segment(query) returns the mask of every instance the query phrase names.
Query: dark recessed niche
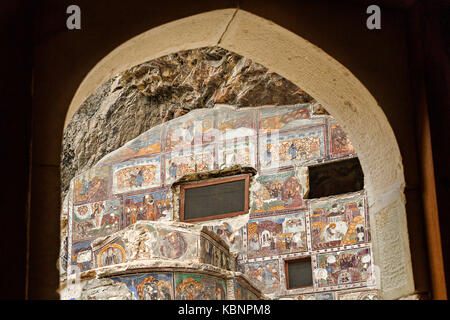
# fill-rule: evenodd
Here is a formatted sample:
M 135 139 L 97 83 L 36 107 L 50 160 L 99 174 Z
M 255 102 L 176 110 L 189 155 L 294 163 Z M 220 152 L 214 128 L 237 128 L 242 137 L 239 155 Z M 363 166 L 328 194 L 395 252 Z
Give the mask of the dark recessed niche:
M 344 193 L 360 191 L 364 188 L 364 178 L 362 169 L 358 158 L 352 158 L 350 159 L 342 160 L 329 163 L 311 166 L 309 168 L 309 185 L 310 189 L 307 199 L 324 197 L 342 194 Z
M 180 205 L 180 220 L 189 222 L 225 218 L 247 213 L 249 200 L 248 196 L 249 192 L 249 174 L 235 176 L 187 184 L 181 186 L 180 193 L 181 200 Z
M 287 289 L 292 289 L 312 286 L 313 284 L 312 275 L 311 260 L 310 256 L 306 258 L 304 258 L 293 260 L 286 260 L 285 263 L 286 282 Z

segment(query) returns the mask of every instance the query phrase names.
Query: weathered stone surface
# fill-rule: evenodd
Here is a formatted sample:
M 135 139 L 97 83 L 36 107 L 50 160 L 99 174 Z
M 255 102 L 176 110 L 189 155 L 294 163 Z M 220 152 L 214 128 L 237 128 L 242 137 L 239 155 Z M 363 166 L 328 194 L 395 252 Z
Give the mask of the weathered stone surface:
M 112 280 L 113 279 L 105 278 L 103 279 L 94 279 L 86 281 L 83 286 L 81 290 L 80 300 L 135 300 L 132 291 L 130 291 L 124 283 L 117 282 Z
M 216 103 L 220 103 L 245 107 L 267 105 L 283 105 L 309 102 L 314 101 L 309 95 L 287 80 L 264 67 L 246 58 L 217 47 L 210 47 L 171 54 L 134 67 L 101 85 L 81 106 L 68 125 L 64 133 L 62 161 L 62 181 L 63 199 L 68 189 L 70 180 L 77 174 L 91 167 L 104 156 L 156 125 L 182 115 L 196 108 L 211 108 Z

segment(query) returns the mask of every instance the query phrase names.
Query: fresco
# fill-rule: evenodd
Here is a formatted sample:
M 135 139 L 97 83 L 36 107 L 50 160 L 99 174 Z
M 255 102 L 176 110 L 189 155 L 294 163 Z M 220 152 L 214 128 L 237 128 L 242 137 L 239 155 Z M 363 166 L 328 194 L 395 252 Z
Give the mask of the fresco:
M 126 257 L 125 246 L 121 240 L 122 239 L 118 238 L 94 251 L 95 252 L 97 267 L 102 267 L 109 266 L 122 263 L 126 261 Z
M 108 235 L 117 231 L 120 229 L 120 224 L 121 206 L 120 199 L 110 199 L 106 200 L 88 203 L 82 205 L 74 206 L 72 234 L 73 234 L 73 240 L 76 241 L 104 236 Z
M 159 221 L 172 219 L 172 203 L 171 194 L 169 189 L 163 189 L 134 195 L 124 196 L 124 206 L 125 226 L 131 225 L 141 220 Z
M 337 300 L 379 300 L 380 296 L 379 298 L 378 290 L 374 289 L 373 290 L 355 291 L 345 291 L 337 292 Z
M 256 135 L 255 124 L 255 111 L 251 109 L 241 109 L 236 111 L 232 111 L 228 108 L 219 108 L 216 112 L 217 123 L 217 127 L 220 133 L 220 140 L 229 140 L 248 136 L 252 136 Z
M 240 281 L 235 280 L 234 283 L 234 292 L 235 300 L 258 300 L 258 296 L 256 294 L 242 286 L 239 282 Z
M 197 172 L 213 170 L 214 166 L 214 149 L 212 144 L 210 146 L 200 150 L 194 152 L 190 151 L 187 154 L 182 151 L 175 151 L 170 154 L 166 154 L 166 166 L 165 183 L 170 184 L 185 175 Z
M 119 193 L 128 192 L 161 186 L 160 160 L 160 156 L 156 157 L 141 159 L 137 159 L 114 165 L 113 170 L 113 193 Z
M 279 260 L 269 260 L 265 261 L 252 263 L 246 263 L 244 267 L 245 273 L 250 279 L 260 286 L 262 292 L 266 293 L 271 292 L 277 292 L 280 288 L 280 281 Z
M 74 179 L 74 202 L 84 202 L 97 199 L 106 198 L 108 193 L 108 188 L 109 166 L 104 167 L 92 169 Z
M 224 242 L 228 244 L 231 252 L 241 252 L 243 249 L 243 242 L 244 237 L 243 233 L 246 226 L 235 230 L 232 225 L 227 222 L 223 222 L 222 224 L 218 224 L 211 227 L 213 232 L 215 232 Z
M 330 120 L 329 123 L 329 137 L 330 149 L 331 157 L 336 158 L 352 154 L 356 154 L 355 150 L 350 141 L 347 135 L 342 128 L 336 121 Z
M 72 261 L 71 265 L 78 267 L 79 271 L 83 272 L 91 269 L 94 267 L 92 250 L 91 246 L 91 242 L 87 241 L 83 241 L 79 242 L 74 242 L 72 245 Z
M 158 242 L 158 246 L 159 256 L 169 259 L 186 259 L 195 257 L 197 254 L 196 246 L 196 242 L 197 237 L 193 235 L 177 231 L 170 229 L 163 229 L 159 229 Z
M 177 149 L 189 149 L 195 145 L 197 146 L 215 141 L 216 137 L 213 129 L 214 125 L 214 120 L 213 113 L 209 111 L 205 113 L 195 113 L 181 117 L 168 123 L 166 128 L 165 149 L 167 151 L 171 151 Z
M 326 157 L 325 156 L 325 126 L 319 126 L 287 132 L 281 132 L 277 135 L 263 136 L 259 136 L 260 152 L 260 163 L 261 169 L 266 169 L 290 166 L 308 161 Z
M 254 192 L 251 215 L 253 216 L 262 214 L 266 212 L 280 212 L 300 208 L 304 206 L 304 202 L 302 198 L 302 188 L 295 175 L 295 170 L 290 170 L 292 171 L 280 172 L 275 174 L 258 176 L 257 181 L 260 185 L 260 188 Z
M 146 274 L 137 274 L 125 275 L 111 278 L 115 281 L 125 283 L 129 290 L 133 292 L 135 298 L 141 300 L 174 300 L 173 277 L 173 273 L 148 273 Z
M 175 273 L 175 294 L 176 300 L 225 300 L 226 294 L 226 289 L 225 280 L 219 278 L 201 274 L 179 273 Z
M 371 254 L 369 248 L 365 248 L 361 249 L 356 249 L 320 254 L 317 255 L 317 268 L 315 271 L 315 277 L 318 286 L 323 287 L 349 284 L 367 281 L 371 276 Z
M 250 219 L 248 223 L 248 230 L 247 234 L 248 240 L 248 254 L 249 258 L 275 255 L 280 254 L 284 254 L 307 251 L 305 213 L 297 213 L 295 214 L 289 214 L 267 217 L 259 219 Z
M 260 115 L 259 126 L 260 132 L 275 130 L 281 130 L 294 129 L 305 125 L 311 123 L 311 120 L 303 121 L 303 119 L 310 119 L 310 113 L 309 106 L 299 106 L 279 107 L 275 108 L 271 107 L 267 108 L 260 108 Z
M 219 144 L 218 151 L 218 164 L 219 168 L 232 166 L 233 165 L 239 164 L 242 166 L 247 166 L 256 167 L 256 137 L 250 137 L 246 136 L 248 137 L 237 138 L 230 140 L 225 140 Z
M 231 264 L 230 257 L 226 251 L 213 244 L 213 242 L 202 236 L 200 239 L 200 261 L 203 263 L 210 264 L 222 269 L 231 270 Z
M 363 195 L 356 197 L 317 202 L 318 203 L 311 203 L 311 229 L 312 245 L 313 249 L 320 249 L 364 243 L 367 241 L 368 233 L 366 222 L 366 213 L 364 199 Z

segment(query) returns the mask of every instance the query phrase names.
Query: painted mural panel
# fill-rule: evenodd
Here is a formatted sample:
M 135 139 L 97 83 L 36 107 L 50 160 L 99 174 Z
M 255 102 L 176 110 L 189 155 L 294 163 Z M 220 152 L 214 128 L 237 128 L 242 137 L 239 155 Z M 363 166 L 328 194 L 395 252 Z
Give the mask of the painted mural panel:
M 74 202 L 84 202 L 97 199 L 106 198 L 108 194 L 108 182 L 109 172 L 110 166 L 105 166 L 107 167 L 103 167 L 92 169 L 82 174 L 74 179 Z
M 136 159 L 118 164 L 114 165 L 113 170 L 113 193 L 119 193 L 128 192 L 161 186 L 161 175 L 160 171 L 161 163 L 161 156 L 156 157 L 141 159 Z
M 234 292 L 235 300 L 258 300 L 258 296 L 254 293 L 243 286 L 238 282 L 240 281 L 235 280 L 234 283 Z
M 124 206 L 125 226 L 131 225 L 141 220 L 159 221 L 168 220 L 172 220 L 172 204 L 171 193 L 169 189 L 162 189 L 134 195 L 124 196 Z
M 330 149 L 331 157 L 337 158 L 353 154 L 357 154 L 355 150 L 349 139 L 347 134 L 337 122 L 333 120 L 329 120 L 329 133 Z
M 197 248 L 196 241 L 197 237 L 194 235 L 170 229 L 157 228 L 159 233 L 157 246 L 158 248 L 157 252 L 160 257 L 174 260 L 179 259 L 185 260 L 190 258 L 194 258 L 197 254 Z
M 280 289 L 280 281 L 279 260 L 268 260 L 264 261 L 251 263 L 246 263 L 244 267 L 245 273 L 249 278 L 257 284 L 263 293 L 275 292 Z
M 305 213 L 287 214 L 256 219 L 250 219 L 248 223 L 248 254 L 249 258 L 293 253 L 306 251 L 307 249 Z
M 262 169 L 266 169 L 290 166 L 308 161 L 325 158 L 326 154 L 325 147 L 325 126 L 319 126 L 287 132 L 280 132 L 279 134 L 259 135 L 260 155 L 260 165 Z
M 221 248 L 213 244 L 213 242 L 202 236 L 200 239 L 200 261 L 203 263 L 210 264 L 222 269 L 231 270 L 231 258 L 227 252 Z
M 260 132 L 275 130 L 284 130 L 293 129 L 313 123 L 313 122 L 310 118 L 310 113 L 309 106 L 307 105 L 305 106 L 297 106 L 260 108 L 260 113 L 259 128 Z M 305 121 L 304 119 L 310 119 Z
M 185 175 L 197 172 L 213 170 L 214 166 L 214 145 L 210 145 L 204 148 L 196 150 L 180 151 L 175 151 L 169 154 L 166 154 L 166 166 L 165 183 L 170 184 Z
M 198 112 L 186 115 L 168 123 L 167 123 L 165 143 L 165 150 L 169 151 L 177 149 L 189 149 L 194 146 L 199 146 L 213 142 L 216 140 L 216 133 L 214 129 L 214 117 L 213 112 L 208 110 L 208 112 L 200 113 Z
M 251 109 L 243 109 L 235 111 L 232 111 L 227 108 L 221 108 L 216 111 L 217 127 L 220 133 L 220 141 L 249 136 L 253 136 L 256 135 L 255 124 L 255 111 Z
M 112 241 L 95 250 L 96 262 L 96 267 L 104 267 L 122 263 L 124 263 L 127 259 L 126 255 L 125 246 L 123 242 L 120 238 L 117 238 Z
M 137 274 L 125 275 L 111 278 L 115 281 L 125 283 L 130 291 L 132 291 L 136 299 L 143 300 L 174 300 L 173 273 L 148 273 L 146 274 Z
M 82 241 L 78 242 L 74 242 L 72 246 L 72 261 L 71 265 L 77 267 L 79 271 L 83 272 L 92 269 L 94 266 L 93 255 L 91 246 L 91 242 L 87 241 Z M 73 266 L 72 269 L 73 271 Z
M 256 137 L 248 137 L 237 138 L 230 140 L 225 140 L 219 143 L 218 152 L 218 164 L 219 168 L 233 166 L 231 165 L 236 165 L 256 167 L 256 159 L 257 155 L 256 152 L 257 146 Z
M 356 249 L 319 254 L 317 256 L 317 264 L 315 272 L 315 279 L 318 286 L 322 287 L 342 285 L 364 282 L 370 280 L 371 274 L 371 256 L 370 249 L 366 248 Z
M 175 273 L 175 294 L 176 300 L 225 300 L 226 294 L 226 287 L 224 279 L 201 274 L 181 273 Z
M 244 230 L 246 226 L 238 228 L 233 228 L 233 226 L 227 222 L 222 222 L 224 223 L 212 226 L 212 230 L 223 240 L 228 244 L 231 252 L 242 252 L 243 248 L 244 234 Z
M 93 202 L 80 205 L 74 207 L 72 235 L 73 233 L 73 241 L 79 241 L 79 240 L 95 238 L 108 235 L 120 230 L 120 226 L 121 206 L 120 199 L 110 199 L 101 201 Z
M 254 192 L 253 197 L 251 216 L 261 215 L 268 212 L 281 212 L 300 208 L 304 207 L 304 202 L 302 198 L 302 188 L 295 174 L 294 170 L 259 176 L 256 181 L 260 184 L 260 188 Z
M 366 213 L 364 200 L 364 196 L 352 197 L 311 203 L 311 230 L 312 244 L 313 250 L 365 243 L 368 239 L 368 232 L 366 222 Z

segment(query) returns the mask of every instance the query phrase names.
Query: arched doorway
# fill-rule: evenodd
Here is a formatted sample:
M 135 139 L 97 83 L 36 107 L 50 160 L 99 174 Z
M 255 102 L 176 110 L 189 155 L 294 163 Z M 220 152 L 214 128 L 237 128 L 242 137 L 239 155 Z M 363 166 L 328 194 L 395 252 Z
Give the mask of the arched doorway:
M 395 137 L 385 116 L 375 100 L 359 81 L 346 69 L 320 49 L 296 35 L 268 21 L 244 11 L 235 9 L 228 9 L 209 12 L 175 21 L 151 30 L 130 40 L 113 51 L 94 67 L 79 87 L 73 99 L 66 118 L 66 125 L 79 106 L 95 88 L 116 74 L 140 63 L 173 52 L 207 46 L 218 46 L 249 58 L 276 72 L 308 92 L 321 103 L 327 106 L 327 110 L 339 121 L 348 134 L 358 153 L 365 176 L 365 187 L 368 193 L 373 237 L 374 259 L 380 270 L 382 295 L 386 298 L 397 298 L 413 292 L 414 288 L 413 284 L 403 195 L 404 181 L 401 157 Z

